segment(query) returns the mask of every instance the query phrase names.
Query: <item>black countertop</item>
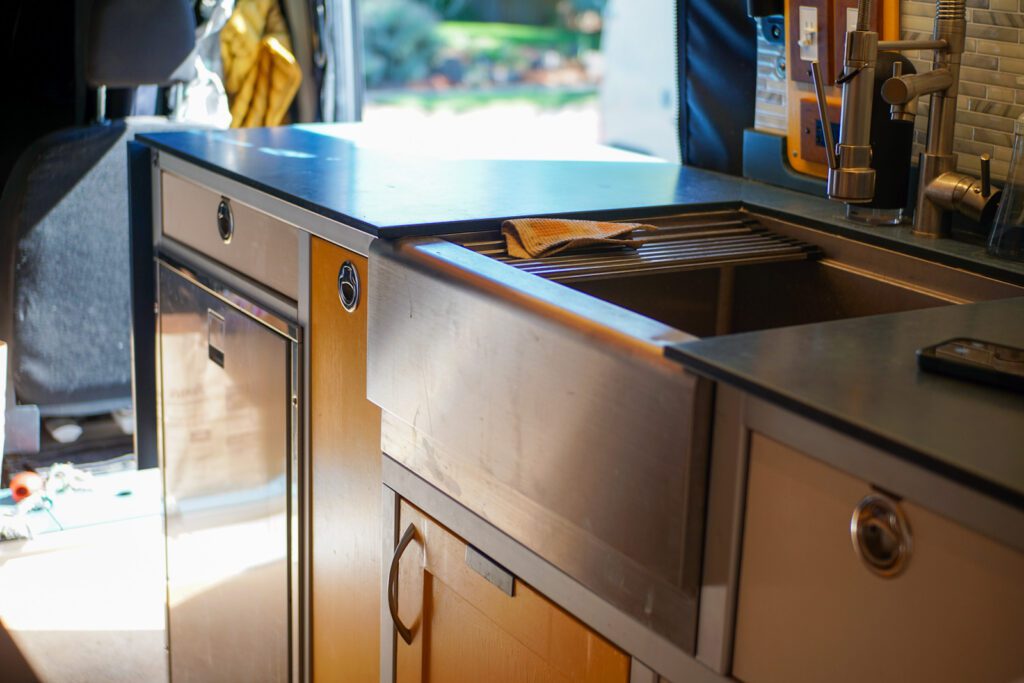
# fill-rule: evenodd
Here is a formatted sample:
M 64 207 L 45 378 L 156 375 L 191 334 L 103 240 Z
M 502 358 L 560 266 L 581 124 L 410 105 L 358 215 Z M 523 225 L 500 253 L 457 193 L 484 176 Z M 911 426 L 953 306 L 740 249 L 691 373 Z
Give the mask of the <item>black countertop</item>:
M 393 144 L 367 144 L 365 124 L 325 124 L 284 128 L 162 133 L 139 136 L 153 147 L 383 239 L 496 228 L 504 218 L 529 215 L 555 215 L 618 218 L 664 215 L 675 211 L 743 207 L 793 220 L 837 234 L 1024 285 L 1024 264 L 988 257 L 983 247 L 947 239 L 935 240 L 913 236 L 909 227 L 870 227 L 846 221 L 839 203 L 739 178 L 668 163 L 653 163 L 625 153 L 582 154 L 561 160 L 486 158 L 486 151 L 473 148 L 453 159 L 442 140 L 416 147 L 406 137 Z M 917 372 L 913 350 L 954 336 L 973 336 L 1024 347 L 1024 299 L 1004 302 L 959 306 L 705 339 L 669 349 L 669 354 L 707 374 L 742 387 L 1024 508 L 1024 396 Z
M 956 337 L 968 337 L 1024 348 L 1024 297 L 969 305 L 953 305 L 916 311 L 739 334 L 682 343 L 669 349 L 666 353 L 705 375 L 729 383 L 957 480 L 1024 509 L 1024 395 L 918 370 L 915 349 Z
M 609 160 L 441 158 L 412 149 L 391 148 L 362 141 L 358 125 L 321 125 L 317 126 L 211 131 L 207 130 L 146 134 L 139 138 L 154 147 L 298 205 L 377 236 L 388 238 L 494 227 L 502 219 L 515 216 L 587 213 L 630 215 L 652 209 L 684 203 L 735 204 L 741 180 L 609 150 Z

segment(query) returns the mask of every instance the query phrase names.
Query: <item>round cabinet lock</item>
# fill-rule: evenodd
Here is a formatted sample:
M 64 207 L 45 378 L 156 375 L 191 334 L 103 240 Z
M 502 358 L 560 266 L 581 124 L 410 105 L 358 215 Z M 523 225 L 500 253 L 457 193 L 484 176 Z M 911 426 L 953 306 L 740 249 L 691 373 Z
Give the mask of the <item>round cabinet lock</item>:
M 882 577 L 894 577 L 904 570 L 909 560 L 912 549 L 912 541 L 910 529 L 896 501 L 884 495 L 872 494 L 862 499 L 855 508 L 850 523 L 851 538 L 855 551 L 869 570 Z
M 225 243 L 229 243 L 233 236 L 234 229 L 233 214 L 231 208 L 229 199 L 223 196 L 219 203 L 217 211 L 217 226 L 218 232 L 221 238 Z
M 340 301 L 344 309 L 350 313 L 355 311 L 359 304 L 360 296 L 360 285 L 358 272 L 354 264 L 349 261 L 345 261 L 342 265 L 339 271 L 338 278 L 338 292 Z

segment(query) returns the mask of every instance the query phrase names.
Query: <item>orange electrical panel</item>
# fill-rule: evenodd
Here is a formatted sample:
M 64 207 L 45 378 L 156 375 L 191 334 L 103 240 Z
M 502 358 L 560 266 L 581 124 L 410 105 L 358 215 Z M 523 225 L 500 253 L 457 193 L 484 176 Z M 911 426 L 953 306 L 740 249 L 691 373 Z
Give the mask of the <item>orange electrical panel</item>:
M 840 119 L 841 92 L 835 81 L 843 69 L 846 35 L 856 22 L 857 0 L 787 0 L 785 7 L 786 14 L 787 96 L 788 105 L 787 152 L 788 161 L 796 171 L 819 177 L 826 176 L 825 156 L 811 76 L 811 63 L 819 61 L 826 86 L 826 96 L 834 130 Z M 899 0 L 877 0 L 870 26 L 880 32 L 880 39 L 889 40 L 899 39 Z

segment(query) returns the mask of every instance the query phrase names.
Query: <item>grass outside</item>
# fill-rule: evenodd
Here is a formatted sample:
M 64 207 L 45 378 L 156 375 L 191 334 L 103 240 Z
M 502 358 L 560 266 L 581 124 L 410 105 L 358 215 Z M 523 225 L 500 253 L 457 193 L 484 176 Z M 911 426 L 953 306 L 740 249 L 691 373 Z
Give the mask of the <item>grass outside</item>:
M 403 90 L 366 92 L 367 103 L 374 106 L 390 106 L 420 109 L 429 112 L 444 110 L 460 113 L 499 104 L 523 103 L 531 105 L 542 110 L 558 110 L 569 106 L 589 104 L 597 100 L 597 88 L 592 86 L 577 88 L 547 88 L 539 86 L 517 86 L 508 88 L 481 90 L 454 89 L 439 91 L 417 91 Z
M 568 53 L 581 49 L 599 49 L 599 34 L 583 34 L 556 27 L 551 27 L 489 22 L 473 22 L 445 21 L 437 26 L 436 33 L 446 47 L 461 50 L 469 49 L 481 52 L 498 52 L 511 46 L 520 47 L 551 48 L 563 53 Z

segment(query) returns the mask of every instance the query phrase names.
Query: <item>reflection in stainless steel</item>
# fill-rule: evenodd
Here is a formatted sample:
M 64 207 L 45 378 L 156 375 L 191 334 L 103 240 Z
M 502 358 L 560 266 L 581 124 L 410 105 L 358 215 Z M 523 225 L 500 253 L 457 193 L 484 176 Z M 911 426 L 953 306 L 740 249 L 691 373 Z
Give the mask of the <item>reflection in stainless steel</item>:
M 441 240 L 424 240 L 395 245 L 381 241 L 371 246 L 368 358 L 369 398 L 386 409 L 382 438 L 384 452 L 645 624 L 691 652 L 694 640 L 709 385 L 663 358 L 661 344 L 693 337 Z
M 290 610 L 289 523 L 295 421 L 293 375 L 298 345 L 276 330 L 289 328 L 280 321 L 256 320 L 164 263 L 159 269 L 159 314 L 160 400 L 166 514 L 170 664 L 173 681 L 289 681 L 294 624 Z M 212 320 L 218 329 L 208 329 Z

